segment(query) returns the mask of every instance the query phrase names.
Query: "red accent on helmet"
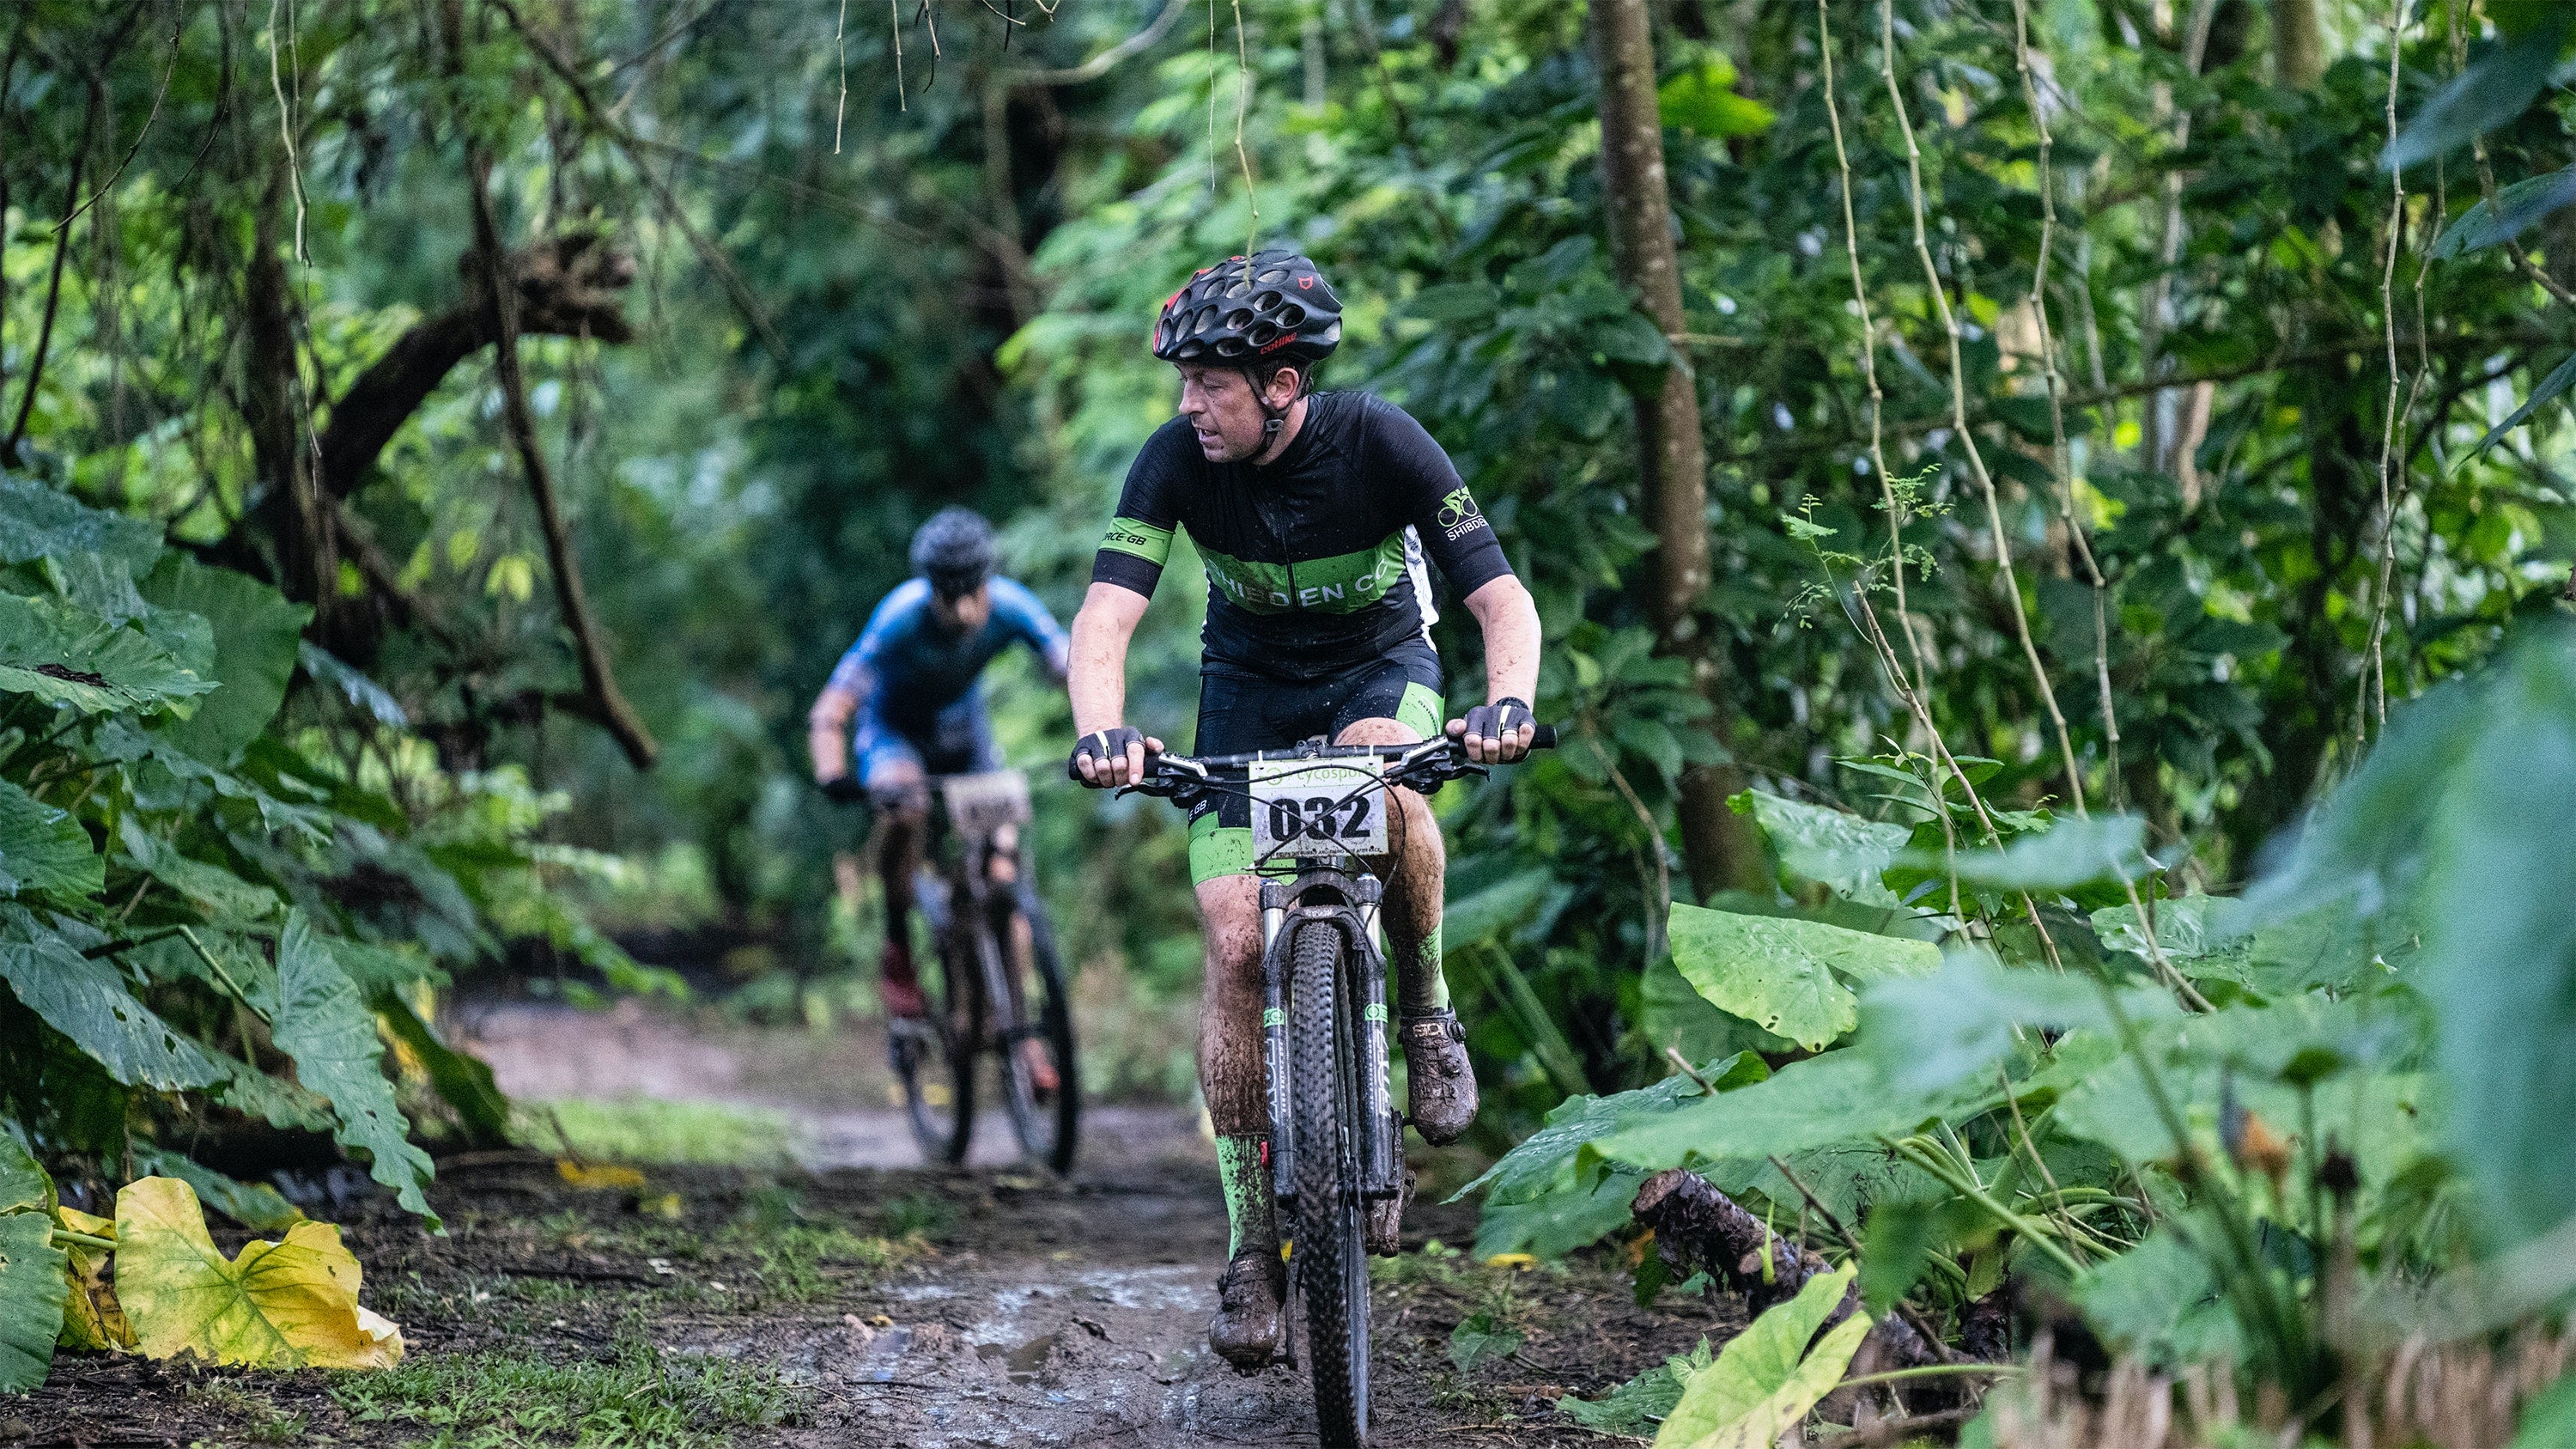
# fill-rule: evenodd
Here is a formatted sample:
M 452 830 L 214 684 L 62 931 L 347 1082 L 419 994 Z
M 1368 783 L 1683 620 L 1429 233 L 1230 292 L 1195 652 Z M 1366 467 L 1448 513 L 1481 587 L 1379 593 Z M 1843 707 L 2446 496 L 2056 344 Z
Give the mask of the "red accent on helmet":
M 1308 276 L 1302 276 L 1297 279 L 1297 284 L 1301 290 L 1310 290 L 1314 284 L 1316 278 L 1309 274 Z
M 1295 342 L 1299 339 L 1299 334 L 1292 332 L 1286 332 L 1268 344 L 1258 349 L 1257 355 L 1265 355 Z

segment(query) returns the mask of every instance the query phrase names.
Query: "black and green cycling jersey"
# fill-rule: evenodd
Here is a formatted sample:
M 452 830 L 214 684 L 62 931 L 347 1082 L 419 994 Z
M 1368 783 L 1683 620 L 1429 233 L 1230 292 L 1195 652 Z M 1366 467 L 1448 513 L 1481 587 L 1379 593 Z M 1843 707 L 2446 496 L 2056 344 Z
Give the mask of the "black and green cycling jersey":
M 1310 398 L 1305 421 L 1282 455 L 1267 465 L 1207 461 L 1186 418 L 1174 418 L 1151 437 L 1129 470 L 1116 515 L 1096 556 L 1093 578 L 1151 595 L 1178 529 L 1186 529 L 1203 562 L 1211 591 L 1202 644 L 1207 658 L 1287 679 L 1316 679 L 1385 655 L 1408 639 L 1424 639 L 1436 615 L 1424 562 L 1436 565 L 1460 598 L 1511 570 L 1490 526 L 1447 456 L 1421 425 L 1395 405 L 1368 393 L 1322 393 Z

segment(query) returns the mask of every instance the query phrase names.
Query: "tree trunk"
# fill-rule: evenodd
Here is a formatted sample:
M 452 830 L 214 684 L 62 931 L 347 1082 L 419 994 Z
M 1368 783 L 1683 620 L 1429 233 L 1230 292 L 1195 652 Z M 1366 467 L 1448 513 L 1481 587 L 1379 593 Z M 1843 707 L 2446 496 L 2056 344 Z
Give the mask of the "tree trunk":
M 2317 0 L 2271 0 L 2274 81 L 2279 86 L 2292 89 L 2311 89 L 2321 81 L 2325 68 L 2324 47 Z
M 1686 331 L 1667 186 L 1648 0 L 1591 0 L 1587 26 L 1599 75 L 1603 178 L 1614 269 L 1645 313 L 1668 338 Z M 1699 608 L 1711 575 L 1706 515 L 1705 454 L 1694 378 L 1678 349 L 1655 389 L 1635 391 L 1646 522 L 1656 536 L 1650 603 L 1660 653 L 1689 663 L 1695 688 L 1713 707 L 1711 732 L 1724 741 L 1729 719 L 1714 632 Z M 1701 898 L 1726 887 L 1758 889 L 1766 884 L 1762 851 L 1749 822 L 1730 811 L 1726 798 L 1745 787 L 1741 774 L 1731 767 L 1698 765 L 1683 770 L 1679 811 L 1686 871 Z

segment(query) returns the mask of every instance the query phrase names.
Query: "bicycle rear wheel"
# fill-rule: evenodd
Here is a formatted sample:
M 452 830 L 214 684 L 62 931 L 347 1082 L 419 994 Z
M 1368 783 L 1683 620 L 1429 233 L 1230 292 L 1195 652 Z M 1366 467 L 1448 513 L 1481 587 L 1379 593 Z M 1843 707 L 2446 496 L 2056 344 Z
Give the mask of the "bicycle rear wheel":
M 1301 925 L 1292 944 L 1289 1020 L 1297 1205 L 1292 1224 L 1292 1264 L 1302 1292 L 1309 1364 L 1322 1445 L 1327 1449 L 1358 1449 L 1367 1442 L 1370 1330 L 1360 1141 L 1359 1058 L 1350 1002 L 1344 1000 L 1341 966 L 1346 939 L 1329 923 Z
M 1024 1152 L 1059 1173 L 1069 1172 L 1078 1144 L 1079 1092 L 1070 1010 L 1049 918 L 1035 892 L 1023 884 L 1011 891 L 994 937 L 1007 989 L 996 994 L 996 1017 L 1003 1046 L 1001 1076 L 1005 1102 Z M 1003 1016 L 1000 1002 L 1008 1002 L 1009 1015 Z
M 976 1089 L 975 1054 L 984 1029 L 984 992 L 979 989 L 979 970 L 959 960 L 973 961 L 973 947 L 961 953 L 954 923 L 935 918 L 940 945 L 938 981 L 921 983 L 930 1014 L 919 1020 L 896 1019 L 891 1023 L 889 1043 L 893 1068 L 902 1088 L 910 1127 L 927 1161 L 955 1165 L 964 1162 L 971 1141 Z

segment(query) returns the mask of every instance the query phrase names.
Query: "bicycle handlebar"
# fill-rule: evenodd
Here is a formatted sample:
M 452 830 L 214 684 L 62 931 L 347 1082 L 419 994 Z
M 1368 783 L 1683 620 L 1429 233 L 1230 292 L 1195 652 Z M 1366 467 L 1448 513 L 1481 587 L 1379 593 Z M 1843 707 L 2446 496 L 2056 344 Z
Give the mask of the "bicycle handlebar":
M 1165 798 L 1174 798 L 1243 779 L 1249 765 L 1257 761 L 1326 761 L 1335 759 L 1370 758 L 1398 762 L 1385 776 L 1386 782 L 1424 790 L 1453 779 L 1486 774 L 1490 763 L 1469 761 L 1463 739 L 1446 736 L 1408 744 L 1320 745 L 1311 743 L 1287 749 L 1194 757 L 1167 752 L 1147 754 L 1145 778 L 1120 789 Z M 1559 731 L 1552 725 L 1535 725 L 1531 750 L 1555 748 Z

